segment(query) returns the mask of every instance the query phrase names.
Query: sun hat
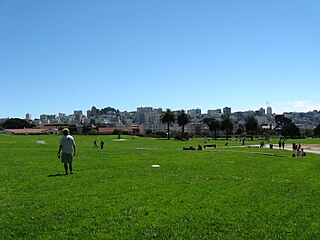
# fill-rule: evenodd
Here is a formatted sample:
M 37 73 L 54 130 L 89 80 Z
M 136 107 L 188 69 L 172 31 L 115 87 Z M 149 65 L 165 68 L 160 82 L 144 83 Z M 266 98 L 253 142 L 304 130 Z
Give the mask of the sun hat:
M 61 131 L 64 133 L 69 133 L 70 132 L 68 128 L 65 128 Z

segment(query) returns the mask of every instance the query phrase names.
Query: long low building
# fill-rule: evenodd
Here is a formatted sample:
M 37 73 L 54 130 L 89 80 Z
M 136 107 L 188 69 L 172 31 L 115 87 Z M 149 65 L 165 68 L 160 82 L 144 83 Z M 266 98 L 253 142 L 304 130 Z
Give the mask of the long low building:
M 35 135 L 48 134 L 52 134 L 56 135 L 60 133 L 61 132 L 57 129 L 53 129 L 37 128 L 26 128 L 22 129 L 4 129 L 3 132 L 8 134 L 23 135 Z

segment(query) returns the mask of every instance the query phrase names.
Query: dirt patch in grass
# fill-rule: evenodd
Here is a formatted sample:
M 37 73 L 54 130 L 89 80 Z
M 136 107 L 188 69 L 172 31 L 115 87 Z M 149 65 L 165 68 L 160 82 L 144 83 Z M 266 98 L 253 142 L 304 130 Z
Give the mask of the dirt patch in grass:
M 303 143 L 302 148 L 305 150 L 320 151 L 320 144 L 304 144 Z

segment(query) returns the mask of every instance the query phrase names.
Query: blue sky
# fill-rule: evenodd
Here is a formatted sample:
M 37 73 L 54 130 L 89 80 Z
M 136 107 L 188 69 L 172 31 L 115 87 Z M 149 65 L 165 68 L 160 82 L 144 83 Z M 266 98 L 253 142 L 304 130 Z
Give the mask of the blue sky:
M 256 110 L 261 107 L 271 106 L 274 112 L 320 110 L 319 80 L 320 76 L 320 0 L 228 0 L 224 1 L 204 0 L 91 0 L 0 0 L 0 79 L 1 83 L 0 106 L 0 118 L 9 117 L 23 117 L 30 112 L 33 118 L 38 118 L 40 114 L 56 114 L 60 112 L 70 114 L 75 110 L 81 110 L 85 112 L 93 106 L 100 108 L 110 106 L 123 111 L 132 111 L 141 106 L 169 108 L 173 110 L 199 108 L 204 112 L 211 109 L 231 107 L 233 111 Z

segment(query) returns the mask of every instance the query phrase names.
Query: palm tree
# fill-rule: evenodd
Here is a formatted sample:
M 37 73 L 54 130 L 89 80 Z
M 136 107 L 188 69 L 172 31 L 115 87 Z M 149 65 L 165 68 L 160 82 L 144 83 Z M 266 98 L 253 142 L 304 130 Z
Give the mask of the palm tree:
M 222 131 L 226 131 L 226 140 L 228 140 L 228 136 L 229 134 L 233 129 L 233 123 L 231 119 L 227 116 L 221 123 L 221 129 Z
M 245 119 L 245 125 L 246 131 L 249 131 L 251 136 L 251 142 L 253 139 L 254 132 L 258 129 L 258 123 L 257 119 L 253 116 L 251 116 Z
M 185 125 L 187 125 L 190 121 L 190 116 L 184 111 L 186 110 L 180 110 L 178 113 L 177 117 L 177 121 L 180 127 L 181 125 L 182 129 L 182 138 L 183 140 L 185 135 L 184 133 L 184 129 Z
M 214 138 L 216 141 L 217 137 L 217 132 L 221 127 L 220 121 L 217 120 L 213 118 L 206 118 L 205 117 L 204 122 L 208 126 L 210 131 L 213 132 L 214 132 Z
M 166 112 L 163 112 L 161 118 L 161 122 L 165 124 L 167 124 L 167 138 L 170 139 L 170 124 L 174 122 L 175 121 L 175 117 L 173 112 L 169 109 L 167 109 Z

